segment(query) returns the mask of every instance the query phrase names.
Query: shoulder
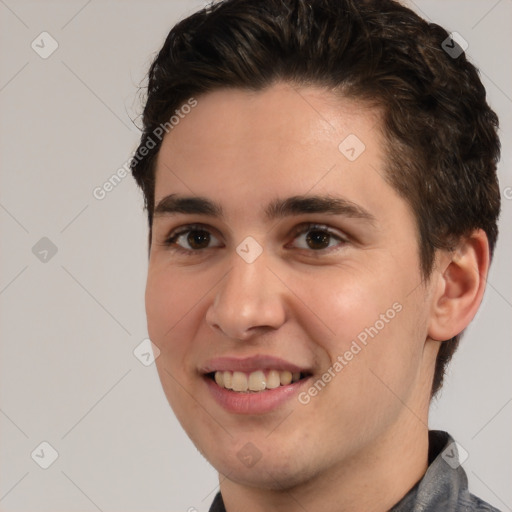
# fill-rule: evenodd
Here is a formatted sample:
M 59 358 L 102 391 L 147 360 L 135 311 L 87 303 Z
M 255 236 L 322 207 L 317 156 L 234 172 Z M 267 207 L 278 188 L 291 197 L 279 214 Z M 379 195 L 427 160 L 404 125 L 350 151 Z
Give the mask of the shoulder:
M 456 511 L 459 512 L 501 512 L 500 510 L 492 506 L 478 497 L 468 492 L 462 494 L 459 498 Z

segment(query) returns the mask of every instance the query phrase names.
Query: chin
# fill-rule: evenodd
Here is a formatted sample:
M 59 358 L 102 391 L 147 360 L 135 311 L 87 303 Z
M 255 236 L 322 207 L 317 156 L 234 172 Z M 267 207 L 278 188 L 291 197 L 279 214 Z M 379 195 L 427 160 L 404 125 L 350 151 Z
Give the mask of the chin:
M 261 454 L 261 458 L 248 467 L 243 464 L 240 459 L 244 457 L 239 454 L 240 450 L 234 450 L 230 453 L 212 453 L 202 452 L 208 461 L 220 474 L 239 485 L 277 491 L 291 490 L 314 477 L 314 465 L 302 458 L 297 461 L 297 452 L 290 453 L 288 457 L 283 453 L 279 453 L 270 446 L 267 453 Z

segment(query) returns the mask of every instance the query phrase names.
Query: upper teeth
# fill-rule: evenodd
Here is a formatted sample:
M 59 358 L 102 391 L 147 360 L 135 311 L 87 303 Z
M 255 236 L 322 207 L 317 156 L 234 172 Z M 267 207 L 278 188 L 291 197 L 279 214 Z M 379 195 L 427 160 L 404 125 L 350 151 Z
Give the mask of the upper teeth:
M 266 389 L 273 389 L 283 385 L 287 385 L 300 379 L 300 372 L 270 370 L 266 372 L 259 370 L 247 374 L 243 372 L 219 371 L 215 371 L 215 381 L 221 387 L 239 392 L 254 391 L 262 391 Z

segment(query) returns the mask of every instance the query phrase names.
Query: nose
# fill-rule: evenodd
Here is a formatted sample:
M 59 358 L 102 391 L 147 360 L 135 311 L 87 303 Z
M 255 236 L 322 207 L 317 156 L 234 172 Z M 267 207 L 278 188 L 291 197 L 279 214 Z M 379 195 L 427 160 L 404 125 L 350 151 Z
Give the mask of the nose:
M 286 314 L 283 294 L 285 289 L 282 283 L 267 266 L 266 258 L 262 254 L 255 262 L 247 263 L 235 253 L 233 256 L 231 269 L 220 283 L 215 296 L 206 313 L 206 321 L 213 330 L 222 332 L 228 338 L 239 341 L 247 341 L 255 335 L 260 335 L 265 331 L 277 329 L 286 322 Z

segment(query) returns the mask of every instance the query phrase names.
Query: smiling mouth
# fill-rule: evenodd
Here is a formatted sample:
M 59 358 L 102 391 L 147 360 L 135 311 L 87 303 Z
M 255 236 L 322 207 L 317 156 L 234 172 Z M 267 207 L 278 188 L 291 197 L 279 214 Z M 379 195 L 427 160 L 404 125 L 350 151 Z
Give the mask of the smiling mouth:
M 231 371 L 218 371 L 207 373 L 206 377 L 216 382 L 219 387 L 239 393 L 258 393 L 267 391 L 292 384 L 309 377 L 309 374 L 302 372 L 291 372 L 287 370 L 259 370 L 251 372 Z

